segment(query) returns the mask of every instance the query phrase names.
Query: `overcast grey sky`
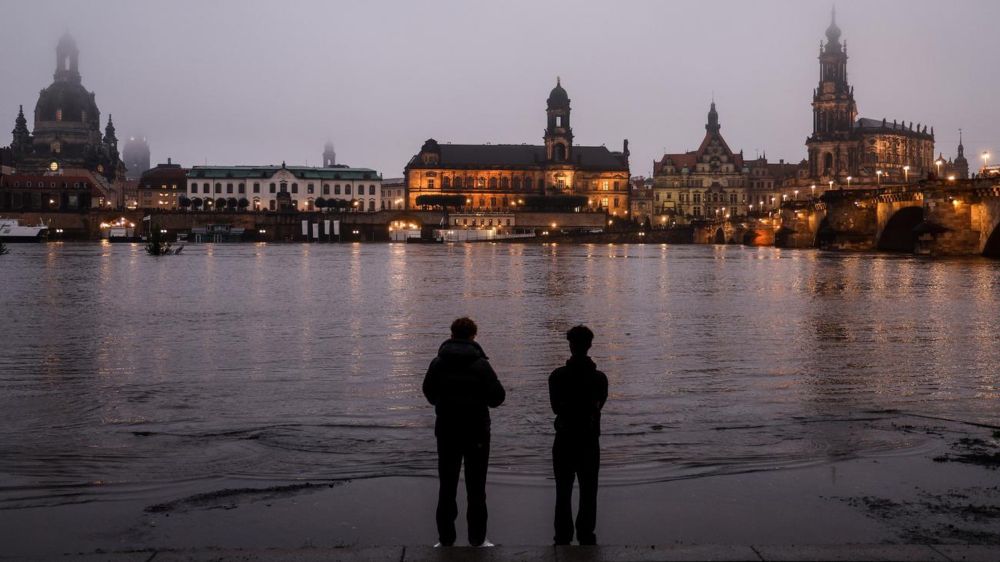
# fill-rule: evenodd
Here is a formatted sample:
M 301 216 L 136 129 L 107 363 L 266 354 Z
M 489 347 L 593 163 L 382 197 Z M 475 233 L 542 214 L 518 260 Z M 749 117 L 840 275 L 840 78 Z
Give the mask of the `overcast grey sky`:
M 810 97 L 818 79 L 818 45 L 829 22 L 830 2 L 809 0 L 697 1 L 514 1 L 124 0 L 0 0 L 0 125 L 12 130 L 19 103 L 33 111 L 39 90 L 51 83 L 58 37 L 69 30 L 79 43 L 83 84 L 95 94 L 104 121 L 112 113 L 120 138 L 143 133 L 150 139 L 154 163 L 171 157 L 183 164 L 319 163 L 325 140 L 335 142 L 339 162 L 378 169 L 387 177 L 397 176 L 426 138 L 458 143 L 541 143 L 546 98 L 559 74 L 572 100 L 575 142 L 620 148 L 624 137 L 630 140 L 633 175 L 650 174 L 652 160 L 664 153 L 695 149 L 701 140 L 710 98 L 715 94 L 725 138 L 734 150 L 797 161 L 805 157 L 804 140 L 811 131 Z M 998 69 L 1000 1 L 839 0 L 837 17 L 850 53 L 849 74 L 862 116 L 928 123 L 937 129 L 937 151 L 953 156 L 960 126 L 973 167 L 983 149 L 1000 150 L 1000 75 Z

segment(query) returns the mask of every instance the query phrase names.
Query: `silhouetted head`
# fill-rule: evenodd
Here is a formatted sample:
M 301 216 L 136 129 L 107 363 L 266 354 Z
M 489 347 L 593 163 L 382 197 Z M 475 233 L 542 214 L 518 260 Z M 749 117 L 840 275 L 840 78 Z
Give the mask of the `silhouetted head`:
M 569 330 L 566 335 L 569 342 L 571 352 L 573 356 L 586 356 L 591 347 L 594 336 L 593 332 L 585 326 L 581 325 L 577 325 Z
M 477 333 L 477 326 L 474 321 L 467 317 L 462 317 L 457 319 L 452 323 L 450 328 L 452 338 L 456 339 L 473 340 Z

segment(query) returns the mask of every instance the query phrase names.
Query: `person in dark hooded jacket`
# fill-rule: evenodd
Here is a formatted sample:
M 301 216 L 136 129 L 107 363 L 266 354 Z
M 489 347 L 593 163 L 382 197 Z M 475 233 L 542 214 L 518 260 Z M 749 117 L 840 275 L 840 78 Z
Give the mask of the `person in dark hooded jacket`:
M 485 488 L 490 446 L 490 409 L 501 405 L 505 398 L 505 391 L 480 345 L 474 341 L 477 330 L 476 324 L 470 318 L 459 318 L 451 324 L 451 338 L 440 346 L 437 356 L 431 363 L 423 382 L 423 392 L 428 401 L 435 406 L 436 418 L 435 432 L 438 452 L 439 494 L 436 516 L 440 546 L 452 546 L 456 539 L 455 519 L 458 513 L 456 498 L 459 476 L 464 459 L 467 499 L 468 541 L 472 546 L 493 546 L 486 538 L 487 512 Z
M 608 380 L 588 355 L 594 335 L 586 326 L 575 326 L 566 333 L 572 355 L 565 366 L 556 369 L 548 379 L 550 401 L 555 417 L 556 436 L 553 447 L 553 466 L 557 490 L 554 524 L 555 530 L 554 543 L 560 546 L 572 542 L 574 531 L 572 508 L 572 495 L 574 479 L 579 478 L 580 496 L 579 507 L 575 525 L 578 542 L 582 545 L 596 545 L 596 510 L 600 453 L 599 441 L 601 411 L 608 397 Z

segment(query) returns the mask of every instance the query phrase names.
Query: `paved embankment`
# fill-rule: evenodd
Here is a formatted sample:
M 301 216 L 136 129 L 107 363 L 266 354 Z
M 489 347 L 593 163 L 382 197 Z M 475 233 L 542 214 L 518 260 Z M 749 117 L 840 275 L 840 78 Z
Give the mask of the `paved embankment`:
M 475 561 L 489 562 L 514 561 L 571 562 L 750 561 L 948 561 L 993 562 L 1000 560 L 1000 546 L 964 545 L 822 545 L 804 546 L 748 545 L 672 545 L 668 546 L 535 547 L 502 546 L 488 549 L 463 547 L 437 549 L 428 546 L 392 547 L 361 547 L 318 549 L 270 550 L 213 550 L 173 551 L 169 550 L 69 555 L 43 558 L 17 558 L 26 562 L 46 560 L 129 562 L 162 562 L 285 561 L 308 562 L 331 561 L 358 562 L 426 562 Z M 0 561 L 15 559 L 0 556 Z

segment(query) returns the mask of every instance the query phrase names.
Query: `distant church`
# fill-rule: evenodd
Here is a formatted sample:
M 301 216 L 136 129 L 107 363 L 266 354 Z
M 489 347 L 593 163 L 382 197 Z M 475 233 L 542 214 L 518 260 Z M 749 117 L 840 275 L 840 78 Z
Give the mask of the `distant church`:
M 604 211 L 612 215 L 627 216 L 629 209 L 629 161 L 628 140 L 623 141 L 623 151 L 613 151 L 604 146 L 588 146 L 576 144 L 570 122 L 570 98 L 558 78 L 546 101 L 547 126 L 544 131 L 543 145 L 513 144 L 462 144 L 440 143 L 432 138 L 427 140 L 405 167 L 405 182 L 409 208 L 417 208 L 416 199 L 422 195 L 452 195 L 465 197 L 469 208 L 479 211 L 509 211 L 516 208 L 526 196 L 567 194 L 588 197 L 588 209 Z
M 820 43 L 820 82 L 813 95 L 813 132 L 806 142 L 808 151 L 809 177 L 822 182 L 834 181 L 839 188 L 849 175 L 856 181 L 865 183 L 915 181 L 935 172 L 934 147 L 934 132 L 925 125 L 902 122 L 896 120 L 859 118 L 853 90 L 847 79 L 847 44 L 840 41 L 841 31 L 837 25 L 835 10 L 826 33 L 827 43 Z
M 56 49 L 57 64 L 52 84 L 40 92 L 33 116 L 33 131 L 29 131 L 22 106 L 16 119 L 11 145 L 5 150 L 4 165 L 13 169 L 20 174 L 61 173 L 63 169 L 91 171 L 99 181 L 108 185 L 125 180 L 126 168 L 119 155 L 116 133 L 110 114 L 102 136 L 100 124 L 100 114 L 93 92 L 89 92 L 82 84 L 79 68 L 79 53 L 75 41 L 67 34 L 61 38 Z
M 145 172 L 151 169 L 151 157 L 150 148 L 147 139 L 143 136 L 130 137 L 126 142 L 121 155 L 127 169 L 126 177 L 130 180 L 139 180 Z

